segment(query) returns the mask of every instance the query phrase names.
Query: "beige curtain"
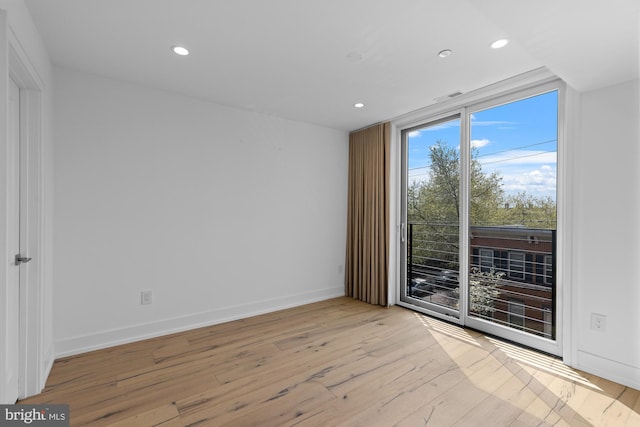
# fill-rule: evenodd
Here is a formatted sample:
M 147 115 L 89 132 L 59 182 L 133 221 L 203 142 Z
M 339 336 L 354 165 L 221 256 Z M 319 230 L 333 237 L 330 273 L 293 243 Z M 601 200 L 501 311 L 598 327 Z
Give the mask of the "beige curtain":
M 389 243 L 389 173 L 390 123 L 385 123 L 351 133 L 349 143 L 349 164 L 347 238 L 345 277 L 345 295 L 370 303 L 384 306 L 388 305 L 388 265 Z

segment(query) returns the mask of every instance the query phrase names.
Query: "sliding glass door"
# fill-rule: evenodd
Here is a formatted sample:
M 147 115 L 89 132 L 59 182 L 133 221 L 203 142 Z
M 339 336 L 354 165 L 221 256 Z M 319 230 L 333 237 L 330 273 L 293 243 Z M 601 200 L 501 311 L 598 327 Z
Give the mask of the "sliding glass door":
M 559 355 L 556 272 L 558 262 L 557 247 L 558 106 L 559 90 L 552 85 L 461 108 L 448 116 L 402 130 L 403 160 L 403 267 L 400 294 L 401 302 L 416 309 Z
M 467 324 L 554 353 L 552 342 L 556 340 L 556 272 L 558 108 L 558 91 L 554 90 L 496 105 L 492 102 L 470 108 L 468 112 L 470 131 L 470 157 L 469 242 L 467 251 L 470 262 L 468 284 L 469 302 Z
M 405 211 L 406 223 L 406 269 L 401 299 L 415 305 L 458 318 L 459 314 L 460 287 L 459 283 L 460 271 L 460 160 L 459 152 L 460 134 L 460 118 L 456 115 L 405 130 L 403 134 L 406 156 L 404 184 L 406 197 Z

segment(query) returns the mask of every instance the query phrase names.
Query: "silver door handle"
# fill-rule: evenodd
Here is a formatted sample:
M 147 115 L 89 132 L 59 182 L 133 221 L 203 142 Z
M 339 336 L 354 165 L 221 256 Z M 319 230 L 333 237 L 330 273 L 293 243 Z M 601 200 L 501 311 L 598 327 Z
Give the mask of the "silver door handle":
M 29 262 L 32 258 L 26 257 L 19 254 L 16 254 L 15 257 L 15 265 L 20 265 L 20 264 Z
M 405 223 L 401 223 L 401 242 L 403 242 L 403 244 L 406 240 L 406 225 Z

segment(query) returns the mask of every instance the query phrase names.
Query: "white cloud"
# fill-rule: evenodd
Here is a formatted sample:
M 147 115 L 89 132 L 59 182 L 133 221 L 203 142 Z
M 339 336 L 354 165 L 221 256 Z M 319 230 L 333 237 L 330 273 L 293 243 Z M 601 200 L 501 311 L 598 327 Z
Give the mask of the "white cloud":
M 474 148 L 480 148 L 484 147 L 490 143 L 490 141 L 489 140 L 485 138 L 486 139 L 472 140 L 471 143 L 471 147 Z
M 524 168 L 519 165 L 509 168 L 498 170 L 502 177 L 503 188 L 507 194 L 514 194 L 525 191 L 528 193 L 538 197 L 550 197 L 555 200 L 556 196 L 557 179 L 555 166 L 546 165 L 540 165 L 534 169 L 528 168 Z
M 519 150 L 516 152 L 510 151 L 478 158 L 481 163 L 483 172 L 488 173 L 497 172 L 502 178 L 502 184 L 504 191 L 508 194 L 516 194 L 524 191 L 537 197 L 550 197 L 556 200 L 557 172 L 557 152 L 526 150 Z
M 415 131 L 410 131 L 408 135 L 411 138 L 417 137 L 421 135 L 421 131 L 419 130 L 413 130 Z

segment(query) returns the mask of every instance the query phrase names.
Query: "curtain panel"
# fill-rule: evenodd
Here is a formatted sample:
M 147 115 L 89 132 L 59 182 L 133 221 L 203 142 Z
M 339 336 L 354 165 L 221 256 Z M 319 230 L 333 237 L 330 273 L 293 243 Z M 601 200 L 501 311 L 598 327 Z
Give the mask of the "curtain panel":
M 390 143 L 390 123 L 384 123 L 351 133 L 349 140 L 348 211 L 347 226 L 347 241 L 345 269 L 345 295 L 373 304 L 388 306 L 389 208 L 389 165 Z

